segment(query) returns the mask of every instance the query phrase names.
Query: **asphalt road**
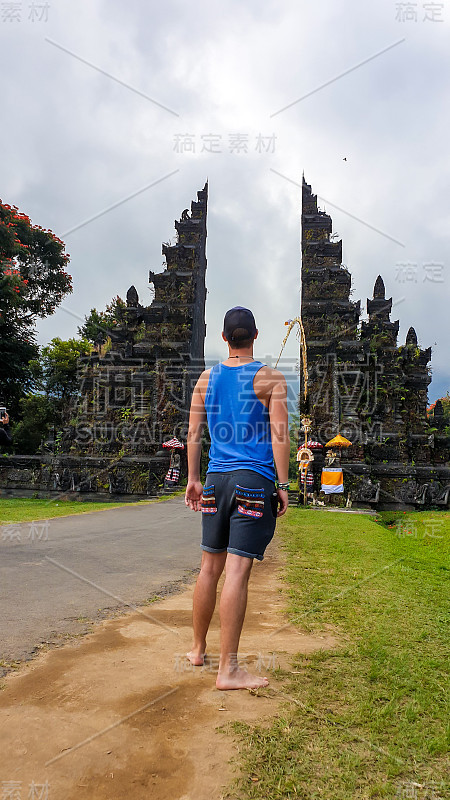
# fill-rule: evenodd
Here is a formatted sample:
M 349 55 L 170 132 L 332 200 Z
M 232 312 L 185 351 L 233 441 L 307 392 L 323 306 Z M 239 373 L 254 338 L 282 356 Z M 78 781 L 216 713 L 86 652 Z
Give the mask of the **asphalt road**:
M 200 564 L 201 515 L 185 508 L 184 497 L 177 496 L 164 502 L 145 505 L 135 505 L 48 520 L 43 522 L 0 527 L 0 659 L 7 661 L 25 659 L 46 643 L 60 643 L 66 634 L 80 633 L 88 630 L 92 620 L 108 616 L 116 610 L 127 611 L 134 605 L 140 605 L 151 596 L 167 589 L 169 585 L 191 574 Z

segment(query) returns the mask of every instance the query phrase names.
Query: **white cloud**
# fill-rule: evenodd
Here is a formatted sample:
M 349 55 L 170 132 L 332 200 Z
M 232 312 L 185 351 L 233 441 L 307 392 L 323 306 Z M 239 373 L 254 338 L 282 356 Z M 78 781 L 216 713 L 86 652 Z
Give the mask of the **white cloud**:
M 207 355 L 221 356 L 218 337 L 225 309 L 239 302 L 253 307 L 260 328 L 259 355 L 277 355 L 285 332 L 284 321 L 298 313 L 300 257 L 300 189 L 271 172 L 271 167 L 300 184 L 302 171 L 323 202 L 343 240 L 344 261 L 353 273 L 354 299 L 370 298 L 376 276 L 382 273 L 388 295 L 398 301 L 391 318 L 400 318 L 400 342 L 413 324 L 423 347 L 433 345 L 431 400 L 442 394 L 450 384 L 447 350 L 450 288 L 447 130 L 449 112 L 445 101 L 449 59 L 447 44 L 450 10 L 445 7 L 443 23 L 423 22 L 420 2 L 417 22 L 396 23 L 396 3 L 386 0 L 369 5 L 352 0 L 306 4 L 293 0 L 238 3 L 200 0 L 194 5 L 172 0 L 163 4 L 138 0 L 130 5 L 111 0 L 50 3 L 48 23 L 29 22 L 24 11 L 21 23 L 0 22 L 0 59 L 3 74 L 2 107 L 6 122 L 0 131 L 2 200 L 18 205 L 36 222 L 60 234 L 172 171 L 180 172 L 66 237 L 75 290 L 53 317 L 39 324 L 40 341 L 75 335 L 78 321 L 93 306 L 102 307 L 134 282 L 144 303 L 148 301 L 147 270 L 162 268 L 161 243 L 174 235 L 173 223 L 209 176 Z M 181 115 L 175 116 L 47 42 L 46 37 Z M 272 118 L 273 113 L 403 38 L 402 42 Z M 418 281 L 402 283 L 395 277 L 400 260 L 417 264 Z M 230 133 L 249 134 L 249 154 L 228 153 Z M 175 134 L 194 134 L 196 153 L 175 153 Z M 223 153 L 201 152 L 202 134 L 220 133 Z M 443 264 L 441 284 L 423 280 L 423 264 L 432 261 Z M 277 136 L 274 153 L 257 153 L 254 148 L 257 134 Z M 334 204 L 404 243 L 404 248 L 330 205 Z M 295 359 L 297 347 L 293 338 L 286 350 Z

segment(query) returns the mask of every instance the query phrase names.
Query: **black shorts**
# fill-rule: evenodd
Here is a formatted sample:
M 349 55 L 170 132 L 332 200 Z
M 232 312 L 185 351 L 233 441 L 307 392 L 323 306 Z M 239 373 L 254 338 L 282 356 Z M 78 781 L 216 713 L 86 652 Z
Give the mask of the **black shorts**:
M 227 551 L 241 556 L 263 560 L 265 549 L 273 537 L 275 529 L 278 500 L 274 482 L 252 470 L 243 469 L 226 472 L 212 472 L 207 474 L 202 497 L 202 549 L 214 553 Z

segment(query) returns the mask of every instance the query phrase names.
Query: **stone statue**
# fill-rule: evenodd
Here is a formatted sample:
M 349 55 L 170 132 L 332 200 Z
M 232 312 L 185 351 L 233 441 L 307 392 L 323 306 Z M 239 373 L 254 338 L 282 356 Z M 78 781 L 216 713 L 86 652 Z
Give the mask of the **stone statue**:
M 139 304 L 139 297 L 136 289 L 133 284 L 127 291 L 126 299 L 128 307 L 137 308 Z

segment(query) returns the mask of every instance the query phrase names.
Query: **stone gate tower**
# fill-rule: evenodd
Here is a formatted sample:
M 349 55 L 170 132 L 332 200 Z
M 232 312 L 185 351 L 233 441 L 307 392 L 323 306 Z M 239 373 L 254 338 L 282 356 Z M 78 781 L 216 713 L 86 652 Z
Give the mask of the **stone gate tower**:
M 431 348 L 420 349 L 414 328 L 410 327 L 404 345 L 397 346 L 399 322 L 390 320 L 392 298 L 386 299 L 384 281 L 380 275 L 375 280 L 373 298 L 367 300 L 368 321 L 360 322 L 360 302 L 350 300 L 351 274 L 342 262 L 342 242 L 332 235 L 332 217 L 318 208 L 317 197 L 303 177 L 302 186 L 302 266 L 301 277 L 302 289 L 301 312 L 307 342 L 308 360 L 308 402 L 303 404 L 303 374 L 301 378 L 301 412 L 308 412 L 313 418 L 313 437 L 324 443 L 339 432 L 352 442 L 352 447 L 343 452 L 344 484 L 356 501 L 394 507 L 430 504 L 447 505 L 450 491 L 449 438 L 426 418 L 427 388 L 431 380 L 428 364 L 431 357 Z M 321 466 L 319 458 L 314 466 L 318 474 Z M 320 477 L 316 474 L 316 489 Z
M 204 367 L 204 343 L 205 333 L 207 202 L 208 188 L 206 184 L 175 224 L 177 235 L 175 244 L 163 244 L 166 267 L 162 273 L 150 272 L 149 279 L 154 288 L 154 298 L 149 305 L 141 305 L 134 285 L 127 290 L 126 302 L 113 329 L 101 331 L 97 346 L 90 354 L 79 360 L 79 392 L 60 441 L 53 443 L 55 453 L 36 456 L 10 456 L 0 473 L 0 488 L 11 494 L 35 494 L 43 496 L 56 492 L 83 494 L 84 498 L 104 500 L 109 497 L 131 499 L 154 494 L 162 483 L 169 461 L 168 453 L 161 448 L 164 441 L 175 436 L 185 441 L 187 431 L 189 406 L 193 386 Z
M 121 311 L 119 323 L 110 331 L 111 349 L 105 353 L 103 347 L 80 360 L 80 397 L 74 423 L 66 432 L 66 440 L 71 453 L 88 458 L 118 458 L 117 466 L 109 470 L 108 483 L 113 484 L 115 493 L 141 493 L 149 490 L 145 480 L 160 479 L 167 460 L 161 448 L 163 441 L 175 437 L 186 439 L 189 405 L 193 386 L 204 367 L 205 310 L 206 290 L 207 183 L 190 206 L 175 223 L 177 235 L 175 244 L 162 244 L 162 251 L 167 265 L 162 273 L 149 272 L 149 282 L 154 286 L 154 296 L 150 305 L 142 306 L 134 285 L 127 290 L 126 307 Z M 135 468 L 126 460 L 131 458 L 139 466 Z

